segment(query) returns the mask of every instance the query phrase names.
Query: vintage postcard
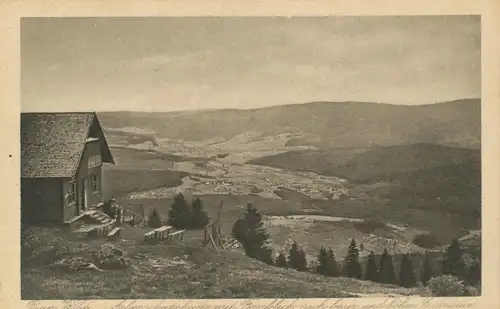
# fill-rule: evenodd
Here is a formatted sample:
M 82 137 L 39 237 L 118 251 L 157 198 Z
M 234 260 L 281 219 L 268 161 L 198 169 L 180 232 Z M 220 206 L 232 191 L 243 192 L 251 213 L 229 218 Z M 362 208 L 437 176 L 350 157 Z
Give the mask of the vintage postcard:
M 301 4 L 293 2 L 280 13 L 279 6 L 203 2 L 138 5 L 59 3 L 61 9 L 11 2 L 6 30 L 5 72 L 16 69 L 18 79 L 9 82 L 19 101 L 2 99 L 4 133 L 7 137 L 3 194 L 6 198 L 2 231 L 6 250 L 1 285 L 4 308 L 209 308 L 304 308 L 494 308 L 498 304 L 498 189 L 500 168 L 498 162 L 498 56 L 493 41 L 494 7 L 464 2 L 437 10 L 390 5 L 387 13 L 379 9 L 333 6 Z

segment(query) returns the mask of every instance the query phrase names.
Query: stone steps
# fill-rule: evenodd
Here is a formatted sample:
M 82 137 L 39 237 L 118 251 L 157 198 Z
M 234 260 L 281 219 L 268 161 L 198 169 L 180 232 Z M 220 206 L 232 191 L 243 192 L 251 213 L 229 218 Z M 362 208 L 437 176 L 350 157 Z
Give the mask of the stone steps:
M 99 211 L 93 210 L 88 210 L 83 215 L 89 219 L 94 223 L 85 224 L 76 230 L 74 232 L 80 233 L 84 233 L 90 236 L 107 236 L 112 229 L 113 229 L 113 225 L 116 221 L 104 213 Z
M 107 215 L 99 211 L 94 211 L 88 214 L 94 220 L 100 223 L 105 224 L 112 222 L 113 222 L 113 219 Z

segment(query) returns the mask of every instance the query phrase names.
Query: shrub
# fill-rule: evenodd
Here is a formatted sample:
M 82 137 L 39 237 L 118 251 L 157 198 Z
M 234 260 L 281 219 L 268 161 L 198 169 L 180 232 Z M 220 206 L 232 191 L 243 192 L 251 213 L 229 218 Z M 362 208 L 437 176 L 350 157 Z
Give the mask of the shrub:
M 428 249 L 432 249 L 440 244 L 436 238 L 435 237 L 435 236 L 429 233 L 424 233 L 426 234 L 421 234 L 417 235 L 413 238 L 412 243 L 420 247 Z
M 380 220 L 375 218 L 370 218 L 372 219 L 366 219 L 360 222 L 355 223 L 355 227 L 361 232 L 366 233 L 370 233 L 379 228 L 382 228 L 386 226 L 386 224 Z
M 467 292 L 466 288 L 462 280 L 457 277 L 450 275 L 443 275 L 441 276 L 435 277 L 429 280 L 428 285 L 431 292 L 434 297 L 457 296 L 465 296 Z
M 129 262 L 125 258 L 125 252 L 120 248 L 110 244 L 104 244 L 96 251 L 91 253 L 97 266 L 106 269 L 121 269 L 129 267 Z

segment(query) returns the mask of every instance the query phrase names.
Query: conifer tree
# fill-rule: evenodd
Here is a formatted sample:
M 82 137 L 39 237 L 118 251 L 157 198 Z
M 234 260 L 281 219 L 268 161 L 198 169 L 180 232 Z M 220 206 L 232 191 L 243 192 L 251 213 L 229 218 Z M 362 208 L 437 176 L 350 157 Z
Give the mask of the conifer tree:
M 336 260 L 335 255 L 331 247 L 328 251 L 328 264 L 327 271 L 326 275 L 332 277 L 336 277 L 340 276 L 341 271 L 339 263 Z
M 416 279 L 414 273 L 412 262 L 410 255 L 407 253 L 402 255 L 402 258 L 400 266 L 399 277 L 399 285 L 403 286 L 408 288 L 414 286 L 416 283 Z
M 360 279 L 362 276 L 362 269 L 359 260 L 359 252 L 355 239 L 353 238 L 348 248 L 347 254 L 344 260 L 344 275 L 351 278 L 356 278 Z
M 198 196 L 193 202 L 192 206 L 191 223 L 191 227 L 197 229 L 205 227 L 209 222 L 209 218 L 207 214 L 203 209 L 203 205 L 202 202 Z
M 258 258 L 262 253 L 260 252 L 267 242 L 269 238 L 269 235 L 264 228 L 261 215 L 257 209 L 251 204 L 247 204 L 247 210 L 242 218 L 236 221 L 233 226 L 233 237 L 241 243 L 247 255 L 253 258 Z
M 186 229 L 190 227 L 191 215 L 191 210 L 182 193 L 179 193 L 174 199 L 174 201 L 168 215 L 168 223 L 174 227 L 178 229 Z
M 153 208 L 152 212 L 150 214 L 148 219 L 148 223 L 149 227 L 154 228 L 158 228 L 162 226 L 162 220 L 160 215 L 156 208 Z
M 322 275 L 326 275 L 328 271 L 328 267 L 329 257 L 327 250 L 323 247 L 321 247 L 319 251 L 318 260 L 318 264 L 316 268 L 317 273 Z
M 290 267 L 299 271 L 303 271 L 307 270 L 307 262 L 304 251 L 299 247 L 295 241 L 294 241 L 289 251 L 288 262 L 288 263 Z
M 299 248 L 298 255 L 298 264 L 296 269 L 299 271 L 306 271 L 308 270 L 307 259 L 305 253 L 302 248 Z
M 421 280 L 422 284 L 427 285 L 427 283 L 434 275 L 433 266 L 432 266 L 430 257 L 428 252 L 425 252 L 424 260 L 423 263 L 420 278 L 420 282 Z
M 289 250 L 289 252 L 287 260 L 288 264 L 290 267 L 295 269 L 297 264 L 298 264 L 297 261 L 298 252 L 299 248 L 298 249 L 298 244 L 294 241 L 291 246 Z
M 280 252 L 276 259 L 275 264 L 275 266 L 285 268 L 289 265 L 288 264 L 285 255 L 283 252 Z
M 247 223 L 248 230 L 245 236 L 245 241 L 243 244 L 245 250 L 248 256 L 252 257 L 256 257 L 267 242 L 269 238 L 269 235 L 263 226 L 262 216 L 258 210 L 251 204 L 247 204 L 247 211 L 244 215 L 245 219 Z
M 365 274 L 365 280 L 373 281 L 374 282 L 378 282 L 379 280 L 379 271 L 375 255 L 372 251 L 368 256 L 367 259 L 366 269 Z
M 463 259 L 463 252 L 460 246 L 459 240 L 455 238 L 448 247 L 445 252 L 443 257 L 442 264 L 442 273 L 445 275 L 452 275 L 461 279 L 466 279 L 466 267 L 465 263 Z
M 381 283 L 390 284 L 394 284 L 396 283 L 396 279 L 395 272 L 393 264 L 392 257 L 385 248 L 382 254 L 381 253 L 380 261 L 380 265 L 379 278 Z

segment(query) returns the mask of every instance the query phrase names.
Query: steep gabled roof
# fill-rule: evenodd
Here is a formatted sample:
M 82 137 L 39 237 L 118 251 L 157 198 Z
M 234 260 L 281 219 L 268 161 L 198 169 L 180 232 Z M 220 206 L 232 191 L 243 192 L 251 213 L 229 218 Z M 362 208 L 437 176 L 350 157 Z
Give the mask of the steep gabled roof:
M 25 113 L 21 114 L 21 178 L 49 178 L 53 177 L 62 178 L 70 178 L 74 176 L 77 170 L 91 127 L 96 126 L 101 130 L 96 114 L 92 112 L 86 112 L 84 113 Z M 103 157 L 103 161 L 113 163 L 113 159 L 110 153 L 103 135 L 102 136 L 105 153 L 107 158 Z

